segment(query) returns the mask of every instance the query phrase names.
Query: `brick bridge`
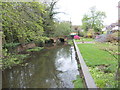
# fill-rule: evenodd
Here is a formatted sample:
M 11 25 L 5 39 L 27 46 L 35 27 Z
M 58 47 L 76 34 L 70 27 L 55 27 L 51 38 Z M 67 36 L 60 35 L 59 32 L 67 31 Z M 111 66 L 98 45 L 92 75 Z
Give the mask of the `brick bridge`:
M 56 38 L 50 38 L 50 39 L 45 41 L 45 43 L 55 43 L 62 42 L 66 42 L 67 40 L 67 38 L 65 37 L 58 37 Z

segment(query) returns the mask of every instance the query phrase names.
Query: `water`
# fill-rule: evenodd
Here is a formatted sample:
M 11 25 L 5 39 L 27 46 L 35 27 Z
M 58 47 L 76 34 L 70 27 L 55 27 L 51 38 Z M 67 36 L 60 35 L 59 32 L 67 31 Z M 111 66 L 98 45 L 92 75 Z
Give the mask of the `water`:
M 3 73 L 3 88 L 74 88 L 72 81 L 76 79 L 76 75 L 80 75 L 79 74 L 77 66 L 77 63 L 75 57 L 75 52 L 73 47 L 71 46 L 66 45 L 62 45 L 60 46 L 50 47 L 43 50 L 39 52 L 35 52 L 28 61 L 26 66 L 20 66 L 14 67 L 11 69 L 6 69 Z

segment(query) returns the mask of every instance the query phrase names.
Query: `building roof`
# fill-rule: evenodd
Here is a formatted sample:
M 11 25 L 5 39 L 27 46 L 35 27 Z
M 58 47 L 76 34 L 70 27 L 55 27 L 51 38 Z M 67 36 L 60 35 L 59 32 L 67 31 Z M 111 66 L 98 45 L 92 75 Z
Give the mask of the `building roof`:
M 118 30 L 118 22 L 114 23 L 113 23 L 105 27 L 106 30 L 116 30 L 114 29 Z M 104 30 L 104 29 L 103 28 L 103 30 Z

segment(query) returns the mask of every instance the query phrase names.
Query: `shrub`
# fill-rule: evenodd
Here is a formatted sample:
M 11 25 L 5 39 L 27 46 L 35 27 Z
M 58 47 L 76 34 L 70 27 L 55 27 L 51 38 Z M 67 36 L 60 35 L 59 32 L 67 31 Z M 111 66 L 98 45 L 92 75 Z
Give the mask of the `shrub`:
M 92 38 L 93 37 L 95 32 L 94 31 L 93 29 L 89 29 L 87 33 L 87 37 Z
M 107 41 L 110 42 L 116 42 L 117 41 L 118 43 L 119 39 L 119 34 L 118 33 L 120 32 L 116 31 L 118 32 L 115 32 L 111 34 L 107 35 Z
M 11 68 L 13 66 L 24 62 L 22 61 L 30 54 L 12 54 L 7 52 L 7 49 L 4 49 L 3 52 L 3 56 L 2 60 L 3 66 L 2 67 L 3 69 L 7 68 Z
M 115 75 L 112 73 L 105 73 L 101 71 L 96 67 L 95 68 L 93 67 L 89 67 L 89 69 L 91 73 L 93 78 L 94 78 L 95 82 L 97 85 L 97 87 L 103 88 L 107 87 L 108 88 L 112 88 L 110 87 L 115 88 L 117 84 L 117 80 L 116 82 L 114 78 Z

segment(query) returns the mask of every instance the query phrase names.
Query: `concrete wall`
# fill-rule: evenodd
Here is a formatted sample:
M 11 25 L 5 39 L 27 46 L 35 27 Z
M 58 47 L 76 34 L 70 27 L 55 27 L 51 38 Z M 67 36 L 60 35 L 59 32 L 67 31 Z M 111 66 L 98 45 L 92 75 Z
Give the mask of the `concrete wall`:
M 2 34 L 0 30 L 0 60 L 2 58 Z M 1 90 L 2 86 L 2 70 L 0 69 L 0 90 Z M 0 68 L 2 67 L 1 63 L 0 65 Z M 2 61 L 0 61 L 0 62 L 1 62 Z

